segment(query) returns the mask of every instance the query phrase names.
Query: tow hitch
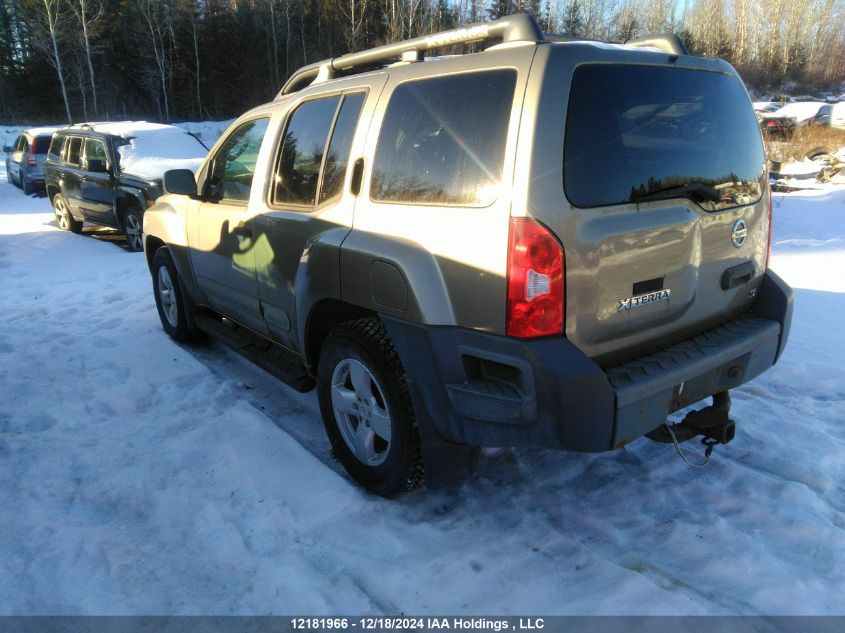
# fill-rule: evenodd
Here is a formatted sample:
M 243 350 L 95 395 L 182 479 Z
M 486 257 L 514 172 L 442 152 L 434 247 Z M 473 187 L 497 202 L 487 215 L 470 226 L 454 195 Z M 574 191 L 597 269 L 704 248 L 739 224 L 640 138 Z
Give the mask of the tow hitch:
M 716 445 L 729 443 L 735 436 L 735 422 L 729 418 L 730 404 L 730 397 L 727 391 L 712 395 L 713 404 L 700 410 L 689 412 L 680 423 L 670 425 L 668 422 L 646 435 L 648 438 L 661 443 L 673 443 L 682 459 L 691 465 L 700 467 L 706 465 Z M 705 454 L 705 461 L 699 465 L 688 461 L 678 444 L 702 436 L 702 444 L 706 447 Z

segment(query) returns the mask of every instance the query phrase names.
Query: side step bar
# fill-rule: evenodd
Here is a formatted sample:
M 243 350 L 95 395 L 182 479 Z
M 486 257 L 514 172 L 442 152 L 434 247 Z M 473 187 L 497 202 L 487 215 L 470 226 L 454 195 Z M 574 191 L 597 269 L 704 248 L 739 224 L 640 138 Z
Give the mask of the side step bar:
M 247 329 L 227 319 L 204 313 L 194 314 L 194 322 L 199 329 L 214 339 L 224 344 L 300 393 L 304 393 L 313 389 L 316 383 L 294 355 L 287 352 L 278 346 L 254 334 Z

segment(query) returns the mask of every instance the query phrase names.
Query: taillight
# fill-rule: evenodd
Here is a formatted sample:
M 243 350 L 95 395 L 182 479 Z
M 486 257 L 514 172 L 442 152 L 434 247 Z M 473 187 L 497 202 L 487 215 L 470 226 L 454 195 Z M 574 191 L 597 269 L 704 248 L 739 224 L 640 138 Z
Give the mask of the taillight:
M 29 149 L 27 160 L 27 166 L 32 167 L 36 167 L 37 165 L 36 159 L 37 143 L 37 139 L 33 139 Z
M 510 219 L 507 283 L 507 300 L 506 331 L 509 336 L 525 338 L 562 334 L 563 329 L 564 299 L 564 253 L 561 244 L 547 228 L 532 219 L 518 217 Z
M 772 232 L 773 229 L 772 224 L 773 220 L 772 215 L 773 210 L 772 203 L 772 195 L 771 188 L 769 185 L 768 190 L 768 209 L 767 216 L 768 220 L 767 241 L 767 248 L 765 262 L 765 268 L 768 268 L 771 256 Z

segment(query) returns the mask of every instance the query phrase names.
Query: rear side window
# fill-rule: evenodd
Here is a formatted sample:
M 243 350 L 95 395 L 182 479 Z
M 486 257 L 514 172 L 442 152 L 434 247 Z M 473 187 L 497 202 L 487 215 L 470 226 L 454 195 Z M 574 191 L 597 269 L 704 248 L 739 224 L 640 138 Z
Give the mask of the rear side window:
M 331 137 L 326 155 L 322 181 L 320 189 L 319 203 L 324 202 L 340 194 L 348 166 L 352 142 L 365 95 L 360 93 L 347 95 L 343 99 Z
M 22 152 L 26 152 L 29 147 L 29 143 L 26 137 L 22 135 L 19 138 L 16 144 L 16 151 Z
M 71 165 L 79 165 L 82 142 L 82 137 L 70 137 L 65 145 L 64 150 L 63 163 Z
M 48 160 L 55 161 L 59 161 L 61 157 L 65 139 L 65 136 L 57 134 L 53 136 L 49 147 L 48 156 Z
M 414 81 L 399 85 L 392 94 L 381 130 L 374 162 L 371 192 L 372 200 L 399 203 L 486 206 L 495 200 L 501 180 L 508 126 L 516 81 L 516 72 L 512 70 L 495 70 Z
M 577 68 L 573 77 L 567 118 L 564 158 L 564 185 L 569 201 L 578 207 L 593 207 L 672 197 L 691 197 L 708 211 L 756 202 L 761 196 L 765 160 L 759 128 L 745 89 L 737 78 L 720 73 L 652 66 L 589 64 Z
M 48 149 L 51 143 L 52 135 L 42 135 L 35 138 L 36 153 L 41 155 L 48 154 Z
M 275 177 L 272 199 L 274 205 L 292 204 L 297 205 L 314 205 L 316 201 L 320 170 L 328 136 L 340 98 L 340 96 L 306 101 L 296 109 L 290 118 L 285 131 Z

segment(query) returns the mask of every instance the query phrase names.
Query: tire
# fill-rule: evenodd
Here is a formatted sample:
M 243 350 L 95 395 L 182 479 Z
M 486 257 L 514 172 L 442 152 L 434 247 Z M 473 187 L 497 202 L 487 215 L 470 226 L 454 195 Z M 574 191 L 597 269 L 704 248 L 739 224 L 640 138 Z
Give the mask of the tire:
M 837 150 L 829 146 L 819 146 L 812 149 L 805 154 L 805 158 L 812 160 L 822 156 L 835 154 Z
M 142 230 L 143 224 L 143 211 L 138 207 L 131 207 L 123 214 L 122 225 L 123 232 L 126 238 L 128 251 L 137 252 L 143 250 L 143 234 Z
M 35 192 L 35 189 L 30 182 L 27 181 L 25 177 L 21 176 L 22 186 L 22 190 L 25 195 L 30 195 Z
M 384 497 L 395 497 L 416 488 L 424 481 L 420 443 L 410 396 L 405 381 L 402 365 L 382 323 L 376 318 L 360 318 L 343 324 L 330 333 L 321 350 L 317 376 L 318 399 L 325 427 L 335 455 L 353 479 L 371 492 Z
M 166 247 L 160 247 L 153 256 L 152 266 L 153 291 L 158 312 L 163 328 L 175 341 L 182 343 L 188 343 L 198 339 L 198 332 L 191 324 L 190 317 L 195 308 L 189 297 L 183 292 L 179 277 L 171 256 Z
M 83 222 L 77 220 L 73 217 L 65 200 L 61 194 L 56 194 L 53 198 L 52 202 L 57 225 L 62 230 L 67 230 L 77 234 L 82 232 Z

